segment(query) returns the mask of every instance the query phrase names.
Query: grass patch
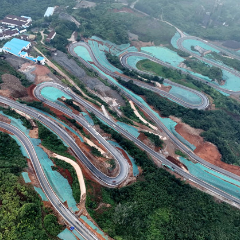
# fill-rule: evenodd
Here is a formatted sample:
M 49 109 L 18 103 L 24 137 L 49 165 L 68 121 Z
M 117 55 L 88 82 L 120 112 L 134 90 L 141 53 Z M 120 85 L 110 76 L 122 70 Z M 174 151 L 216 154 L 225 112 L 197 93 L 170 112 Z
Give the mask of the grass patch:
M 164 143 L 160 138 L 160 137 L 152 133 L 146 132 L 141 132 L 146 136 L 154 143 L 155 147 L 161 147 L 161 148 L 163 147 L 163 143 Z

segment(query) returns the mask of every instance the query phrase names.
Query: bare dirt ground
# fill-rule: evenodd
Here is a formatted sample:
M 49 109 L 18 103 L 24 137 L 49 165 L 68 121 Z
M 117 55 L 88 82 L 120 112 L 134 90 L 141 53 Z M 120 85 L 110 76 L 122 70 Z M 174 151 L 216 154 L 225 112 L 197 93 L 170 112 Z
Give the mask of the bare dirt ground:
M 173 157 L 169 156 L 166 158 L 175 164 L 183 169 L 187 172 L 188 172 L 188 168 L 182 163 L 177 159 Z
M 75 141 L 77 144 L 89 159 L 95 167 L 96 167 L 107 175 L 112 176 L 110 177 L 116 176 L 119 170 L 119 166 L 120 165 L 116 164 L 118 166 L 114 169 L 115 170 L 110 172 L 108 168 L 110 167 L 110 164 L 106 161 L 108 161 L 108 158 L 100 157 L 96 157 L 94 156 L 90 153 L 91 151 L 90 147 L 86 145 L 87 144 L 81 142 L 79 138 L 74 134 L 63 126 L 62 126 L 73 138 L 74 136 Z M 66 120 L 63 116 L 61 112 L 55 109 L 48 106 L 60 119 L 65 120 Z M 93 142 L 98 146 L 102 148 L 102 147 L 93 137 Z M 79 133 L 77 134 L 81 135 L 81 134 L 76 128 L 75 130 Z M 89 134 L 85 129 L 83 130 L 86 131 L 86 134 Z M 105 151 L 107 150 L 105 149 L 104 149 Z M 111 157 L 111 155 L 108 156 Z
M 11 120 L 7 117 L 0 114 L 0 121 L 3 122 L 10 124 L 11 122 Z
M 14 135 L 12 133 L 5 129 L 0 127 L 0 132 L 2 132 L 6 133 L 10 135 Z
M 199 136 L 202 131 L 203 130 L 191 128 L 189 125 L 182 123 L 180 119 L 177 119 L 178 123 L 175 129 L 182 136 L 188 141 L 195 146 L 196 146 L 196 148 L 194 152 L 196 154 L 203 159 L 215 165 L 233 173 L 240 176 L 240 167 L 228 164 L 221 161 L 221 157 L 222 157 L 220 153 L 215 145 L 209 142 L 204 141 L 203 137 Z M 176 121 L 176 118 L 173 119 Z
M 77 38 L 78 34 L 78 33 L 74 31 L 71 36 L 68 40 L 68 41 L 73 42 L 75 42 Z
M 69 59 L 67 55 L 67 54 L 64 53 L 60 51 L 57 51 L 56 54 L 53 54 L 52 57 L 57 63 L 63 67 L 72 74 L 79 79 L 79 82 L 83 82 L 90 90 L 93 90 L 103 97 L 108 97 L 116 99 L 119 104 L 123 104 L 124 106 L 124 101 L 118 92 L 113 90 L 100 81 L 99 79 L 87 76 L 85 72 L 73 59 Z M 104 44 L 100 42 L 99 42 L 99 44 Z
M 140 51 L 142 47 L 155 46 L 154 42 L 145 42 L 133 40 L 132 42 L 131 40 L 131 45 L 136 47 L 138 50 L 139 51 Z
M 43 82 L 50 81 L 53 79 L 47 75 L 51 73 L 51 72 L 46 66 L 38 65 L 36 65 L 36 69 L 31 73 L 35 75 L 35 84 L 39 84 Z
M 25 74 L 28 79 L 34 83 L 37 84 L 47 81 L 53 81 L 53 80 L 58 82 L 59 81 L 57 77 L 54 75 L 52 73 L 46 66 L 40 65 L 35 64 L 30 62 L 28 62 L 21 65 L 20 66 L 19 71 Z
M 3 96 L 10 98 L 20 98 L 27 97 L 28 95 L 26 88 L 23 86 L 18 78 L 12 75 L 8 74 L 4 74 L 3 73 L 2 78 L 3 83 L 0 84 L 0 94 Z
M 149 125 L 152 129 L 157 130 L 157 127 L 152 125 L 152 124 L 144 119 L 139 113 L 135 107 L 135 106 L 131 100 L 129 102 L 131 107 L 133 110 L 135 115 L 143 122 Z
M 38 128 L 36 128 L 38 127 L 34 128 L 29 131 L 29 135 L 31 138 L 38 139 Z
M 165 86 L 162 84 L 161 83 L 161 87 L 158 87 L 162 90 L 168 92 L 170 91 L 172 87 L 170 86 Z
M 138 137 L 139 141 L 140 140 L 149 147 L 155 150 L 155 146 L 152 142 L 144 133 L 140 133 L 140 135 Z
M 31 184 L 37 187 L 40 187 L 41 188 L 40 184 L 36 176 L 34 169 L 30 160 L 28 158 L 27 160 L 28 167 L 27 170 L 28 174 L 31 181 Z

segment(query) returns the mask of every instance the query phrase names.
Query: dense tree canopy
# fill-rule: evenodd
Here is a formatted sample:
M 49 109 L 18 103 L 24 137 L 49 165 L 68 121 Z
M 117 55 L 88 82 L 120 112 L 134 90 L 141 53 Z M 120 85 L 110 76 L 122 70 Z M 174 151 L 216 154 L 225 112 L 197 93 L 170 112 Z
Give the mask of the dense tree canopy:
M 7 134 L 0 132 L 0 240 L 13 240 L 17 239 L 21 240 L 32 239 L 40 240 L 45 239 L 56 239 L 51 235 L 55 236 L 62 230 L 56 221 L 51 225 L 53 225 L 58 228 L 58 232 L 49 232 L 44 229 L 42 222 L 43 217 L 46 213 L 47 209 L 43 208 L 42 202 L 40 198 L 31 186 L 23 185 L 20 174 L 27 165 L 27 161 L 23 156 L 20 149 L 15 140 L 14 140 Z

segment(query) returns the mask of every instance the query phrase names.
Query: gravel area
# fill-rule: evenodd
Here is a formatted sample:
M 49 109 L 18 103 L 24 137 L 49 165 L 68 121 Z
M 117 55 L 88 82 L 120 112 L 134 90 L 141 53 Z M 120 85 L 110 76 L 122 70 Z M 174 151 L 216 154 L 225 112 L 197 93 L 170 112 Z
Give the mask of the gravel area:
M 19 79 L 12 75 L 8 74 L 4 74 L 3 73 L 2 78 L 3 83 L 0 84 L 1 91 L 7 91 L 9 92 L 11 97 L 18 98 L 27 97 L 28 95 L 26 88 L 23 86 L 22 85 Z
M 67 54 L 64 53 L 60 51 L 57 51 L 56 53 L 52 55 L 52 58 L 59 64 L 65 68 L 75 76 L 79 78 L 82 78 L 86 76 L 86 74 L 84 70 L 78 66 L 76 62 L 72 59 L 69 59 L 67 55 Z
M 57 51 L 57 55 L 52 56 L 55 61 L 59 64 L 65 68 L 75 76 L 89 88 L 92 90 L 96 90 L 101 96 L 106 97 L 117 99 L 117 102 L 121 105 L 125 105 L 125 103 L 121 96 L 120 97 L 119 93 L 113 90 L 109 87 L 107 86 L 98 79 L 96 78 L 92 78 L 86 75 L 85 71 L 80 67 L 77 64 L 73 59 L 68 59 L 68 58 L 67 54 L 63 53 L 64 52 Z
M 17 69 L 21 68 L 21 65 L 30 61 L 23 58 L 17 57 L 13 55 L 9 54 L 8 54 L 3 55 L 7 58 L 5 60 L 11 64 L 15 69 Z

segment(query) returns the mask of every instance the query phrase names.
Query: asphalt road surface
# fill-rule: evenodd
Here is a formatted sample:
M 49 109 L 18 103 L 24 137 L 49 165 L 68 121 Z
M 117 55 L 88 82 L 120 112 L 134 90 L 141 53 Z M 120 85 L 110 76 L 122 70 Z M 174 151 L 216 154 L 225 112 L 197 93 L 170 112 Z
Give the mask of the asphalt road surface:
M 112 120 L 105 117 L 103 113 L 102 113 L 96 109 L 90 104 L 83 100 L 77 95 L 69 89 L 62 86 L 58 84 L 50 82 L 46 82 L 41 84 L 36 87 L 35 92 L 37 98 L 39 93 L 40 95 L 40 90 L 45 87 L 49 87 L 49 86 L 57 88 L 61 90 L 70 96 L 74 101 L 78 102 L 82 105 L 87 109 L 92 112 L 117 131 L 124 135 L 127 138 L 132 141 L 145 151 L 163 164 L 169 167 L 174 171 L 185 178 L 195 183 L 196 183 L 212 192 L 220 196 L 236 203 L 240 203 L 240 200 L 205 182 L 186 172 L 168 160 L 161 154 L 156 152 L 143 143 L 128 132 L 119 126 Z M 56 107 L 57 109 L 57 106 L 53 106 Z
M 159 89 L 148 84 L 140 81 L 135 81 L 134 83 L 141 87 L 143 87 L 150 90 L 155 92 L 176 102 L 188 108 L 197 109 L 202 110 L 207 108 L 209 104 L 209 100 L 208 100 L 207 96 L 200 92 L 184 86 L 174 83 L 169 80 L 165 79 L 167 80 L 163 80 L 167 83 L 170 83 L 174 85 L 192 92 L 197 95 L 201 98 L 201 103 L 199 104 L 192 104 L 183 100 L 183 99 L 177 97 L 172 94 Z M 86 43 L 82 42 L 78 42 L 78 43 L 71 44 L 69 47 L 69 52 L 74 56 L 79 58 L 79 56 L 74 52 L 74 48 L 78 46 L 84 46 L 88 51 L 95 63 L 98 63 L 98 67 L 104 72 L 113 77 L 118 78 L 116 77 L 121 77 L 121 79 L 125 81 L 133 80 L 135 80 L 123 75 L 119 75 L 118 73 L 112 72 L 108 69 L 99 63 L 97 58 L 94 55 L 90 47 Z M 128 53 L 136 55 L 137 55 L 142 53 Z M 148 57 L 152 57 L 150 55 L 144 54 L 144 56 Z M 126 68 L 131 68 L 129 65 L 125 65 Z M 88 66 L 90 68 L 92 68 L 92 67 L 89 63 Z M 144 72 L 138 71 L 145 74 L 147 74 Z M 93 68 L 95 70 L 95 71 L 97 70 Z
M 48 182 L 40 163 L 34 148 L 31 142 L 27 136 L 22 132 L 14 126 L 11 125 L 3 122 L 0 122 L 0 127 L 7 130 L 8 131 L 15 135 L 20 141 L 26 150 L 27 153 L 32 163 L 38 179 L 41 186 L 47 197 L 54 207 L 70 226 L 74 226 L 75 228 L 82 237 L 87 240 L 94 240 L 99 239 L 85 227 L 71 211 L 64 206 L 52 189 Z
M 205 166 L 218 172 L 230 177 L 236 180 L 240 181 L 240 176 L 234 174 L 214 165 L 206 161 L 199 157 L 187 147 L 178 139 L 174 136 L 170 130 L 166 127 L 152 111 L 131 95 L 127 92 L 123 90 L 121 90 L 122 93 L 130 99 L 143 110 L 147 113 L 160 129 L 162 129 L 177 147 L 191 158 Z M 103 71 L 105 70 L 107 74 L 114 77 L 115 75 L 110 71 L 105 69 L 96 58 L 91 50 L 91 48 L 85 43 L 81 43 L 84 47 L 86 44 L 87 48 L 86 48 L 91 56 L 92 60 L 93 59 L 95 64 L 99 69 Z M 97 70 L 94 68 L 87 62 L 78 56 L 79 60 L 88 67 L 91 68 L 95 71 Z M 69 50 L 71 54 L 73 50 L 76 45 L 72 44 L 69 49 Z M 104 78 L 106 78 L 106 77 L 99 72 L 99 75 Z

